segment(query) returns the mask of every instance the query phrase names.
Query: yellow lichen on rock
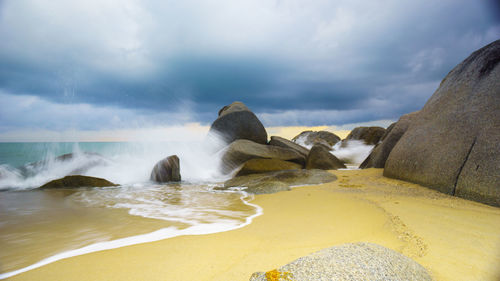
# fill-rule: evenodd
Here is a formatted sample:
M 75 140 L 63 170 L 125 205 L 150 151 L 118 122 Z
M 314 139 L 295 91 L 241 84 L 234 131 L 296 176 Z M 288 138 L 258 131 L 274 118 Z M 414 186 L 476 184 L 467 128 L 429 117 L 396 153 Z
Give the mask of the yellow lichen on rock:
M 290 272 L 281 272 L 276 269 L 273 269 L 273 270 L 266 272 L 265 276 L 267 281 L 291 281 L 293 280 Z

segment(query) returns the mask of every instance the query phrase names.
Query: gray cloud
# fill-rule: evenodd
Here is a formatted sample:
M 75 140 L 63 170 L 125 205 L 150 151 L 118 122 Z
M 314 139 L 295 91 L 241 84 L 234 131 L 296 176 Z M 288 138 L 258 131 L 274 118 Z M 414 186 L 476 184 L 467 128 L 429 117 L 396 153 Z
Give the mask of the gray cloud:
M 36 121 L 43 110 L 27 112 L 8 110 L 0 114 L 0 119 L 4 128 L 44 126 L 49 128 L 73 127 L 83 129 L 94 126 L 81 116 L 92 115 L 89 108 L 98 112 L 99 120 L 109 119 L 105 126 L 125 126 L 126 122 L 113 123 L 113 115 L 138 122 L 209 122 L 214 119 L 219 108 L 235 100 L 241 100 L 262 117 L 266 125 L 338 125 L 382 119 L 397 119 L 400 115 L 421 108 L 450 69 L 476 49 L 500 37 L 500 25 L 493 1 L 446 0 L 440 1 L 386 1 L 382 4 L 363 1 L 316 1 L 309 3 L 297 0 L 267 1 L 263 0 L 245 1 L 216 0 L 208 1 L 146 1 L 126 0 L 118 2 L 103 0 L 73 1 L 23 1 L 5 0 L 0 4 L 0 88 L 3 92 L 1 109 L 6 109 L 26 96 L 38 97 L 37 102 L 56 110 L 72 110 L 59 114 L 63 119 L 48 119 L 42 124 Z M 189 117 L 172 114 L 189 105 Z

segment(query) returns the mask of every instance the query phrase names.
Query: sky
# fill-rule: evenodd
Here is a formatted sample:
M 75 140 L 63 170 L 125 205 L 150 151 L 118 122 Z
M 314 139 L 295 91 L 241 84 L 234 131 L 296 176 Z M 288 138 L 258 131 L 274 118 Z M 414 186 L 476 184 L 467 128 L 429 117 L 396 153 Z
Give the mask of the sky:
M 187 126 L 207 128 L 216 118 L 220 108 L 234 101 L 242 101 L 257 115 L 266 127 L 299 126 L 327 126 L 344 129 L 353 124 L 378 123 L 386 125 L 403 115 L 421 108 L 450 70 L 477 49 L 500 38 L 500 6 L 496 0 L 422 0 L 418 1 L 396 0 L 367 1 L 353 0 L 324 1 L 272 0 L 185 0 L 181 1 L 91 0 L 80 1 L 52 0 L 0 0 L 0 141 L 28 138 L 35 139 L 50 135 L 57 139 L 60 132 L 97 132 L 129 131 L 155 128 Z

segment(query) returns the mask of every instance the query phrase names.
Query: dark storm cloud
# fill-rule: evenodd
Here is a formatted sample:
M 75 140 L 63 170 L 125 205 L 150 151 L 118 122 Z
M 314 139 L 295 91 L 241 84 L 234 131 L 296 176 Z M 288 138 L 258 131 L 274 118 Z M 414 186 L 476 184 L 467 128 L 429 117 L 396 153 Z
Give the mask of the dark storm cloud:
M 199 121 L 206 124 L 214 119 L 219 108 L 236 100 L 242 101 L 263 118 L 265 125 L 301 125 L 342 124 L 383 119 L 396 119 L 402 114 L 420 109 L 448 72 L 474 50 L 500 37 L 498 6 L 495 1 L 387 1 L 383 4 L 360 1 L 260 1 L 145 1 L 125 0 L 118 7 L 113 1 L 31 1 L 2 1 L 0 7 L 0 87 L 3 98 L 0 110 L 21 115 L 24 102 L 44 104 L 64 111 L 64 105 L 72 106 L 73 114 L 82 105 L 94 108 L 104 116 L 112 116 L 121 122 L 97 122 L 96 128 L 114 126 L 129 119 L 156 122 L 160 115 L 174 123 Z M 43 118 L 32 112 L 22 117 L 0 115 L 5 128 L 34 126 L 29 122 Z M 65 123 L 50 120 L 43 126 L 61 129 Z M 78 117 L 64 117 L 73 120 L 69 126 L 80 128 Z M 180 110 L 188 111 L 189 116 L 177 114 Z

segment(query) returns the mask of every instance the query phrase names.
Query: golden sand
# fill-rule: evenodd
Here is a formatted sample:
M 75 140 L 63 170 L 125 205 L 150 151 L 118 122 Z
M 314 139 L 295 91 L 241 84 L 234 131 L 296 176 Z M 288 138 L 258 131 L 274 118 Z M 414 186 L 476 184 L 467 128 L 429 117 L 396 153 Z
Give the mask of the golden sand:
M 93 253 L 63 260 L 14 276 L 9 280 L 248 280 L 253 272 L 273 269 L 315 251 L 343 243 L 363 241 L 376 243 L 400 252 L 414 259 L 428 269 L 436 280 L 500 280 L 500 209 L 448 196 L 410 183 L 384 178 L 379 168 L 357 171 L 333 171 L 338 177 L 337 182 L 316 186 L 298 187 L 289 192 L 258 196 L 251 202 L 264 208 L 264 215 L 256 218 L 253 223 L 241 229 L 208 235 L 177 237 L 160 241 Z

